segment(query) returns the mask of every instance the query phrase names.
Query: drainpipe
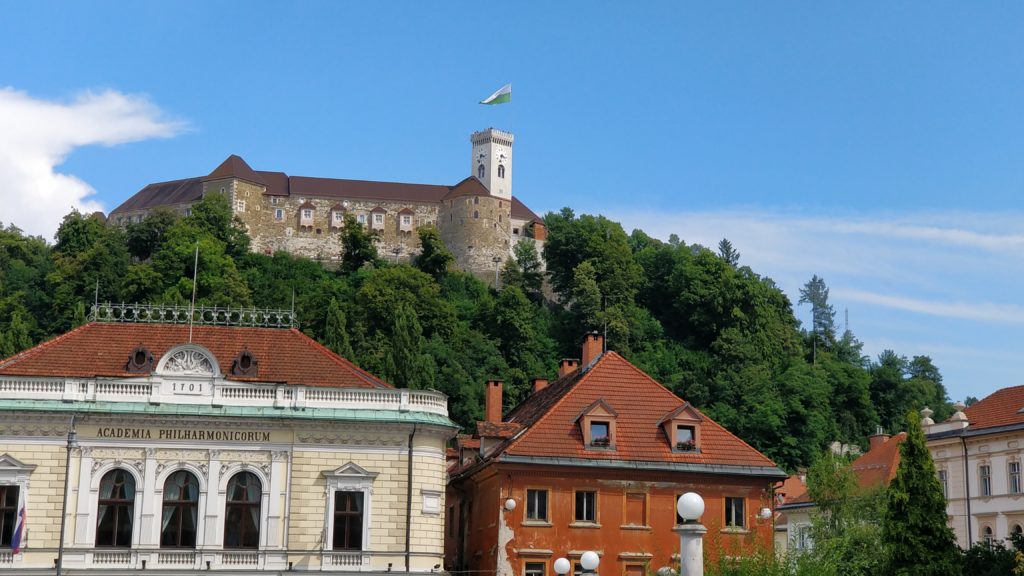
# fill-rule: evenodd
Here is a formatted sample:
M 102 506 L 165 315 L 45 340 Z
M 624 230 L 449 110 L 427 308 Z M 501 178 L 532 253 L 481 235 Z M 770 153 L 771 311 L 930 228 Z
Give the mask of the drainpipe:
M 405 538 L 405 566 L 406 572 L 410 572 L 411 548 L 411 526 L 412 504 L 413 491 L 412 487 L 413 475 L 413 441 L 417 426 L 415 422 L 413 428 L 409 435 L 408 442 L 407 465 L 407 496 Z
M 973 543 L 970 500 L 969 489 L 968 451 L 965 438 L 962 434 L 960 437 L 963 449 L 963 461 L 964 473 L 965 493 L 966 511 L 967 533 L 968 537 L 967 544 L 968 549 Z

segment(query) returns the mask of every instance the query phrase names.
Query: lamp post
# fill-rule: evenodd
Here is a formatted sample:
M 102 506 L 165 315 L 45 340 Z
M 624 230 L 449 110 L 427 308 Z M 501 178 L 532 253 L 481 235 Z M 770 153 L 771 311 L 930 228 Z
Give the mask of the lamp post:
M 585 575 L 589 574 L 595 576 L 600 560 L 599 555 L 593 551 L 586 551 L 581 555 L 580 564 L 583 569 Z
M 495 278 L 494 283 L 495 289 L 499 288 L 498 284 L 499 282 L 499 265 L 503 259 L 498 256 L 493 256 L 492 261 L 495 265 Z
M 67 437 L 65 474 L 59 539 L 58 548 L 58 556 L 56 566 L 56 576 L 61 576 L 62 570 L 66 524 L 68 491 L 70 472 L 71 451 L 78 446 L 77 439 L 77 434 L 74 427 L 75 421 L 75 415 L 72 415 L 71 422 Z
M 699 521 L 705 509 L 705 505 L 701 496 L 693 492 L 688 492 L 680 497 L 677 502 L 677 511 L 684 522 L 673 530 L 678 533 L 680 538 L 680 576 L 703 576 L 703 535 L 708 531 Z
M 556 559 L 554 563 L 554 570 L 558 576 L 564 576 L 570 572 L 571 568 L 571 564 L 569 560 L 565 557 L 561 557 Z

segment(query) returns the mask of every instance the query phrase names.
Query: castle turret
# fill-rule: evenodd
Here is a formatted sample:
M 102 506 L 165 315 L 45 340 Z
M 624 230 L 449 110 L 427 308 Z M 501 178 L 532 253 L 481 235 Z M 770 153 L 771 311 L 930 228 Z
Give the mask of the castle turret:
M 471 135 L 472 153 L 471 174 L 482 182 L 491 195 L 506 200 L 511 200 L 512 194 L 512 147 L 514 139 L 513 134 L 492 128 L 476 132 Z

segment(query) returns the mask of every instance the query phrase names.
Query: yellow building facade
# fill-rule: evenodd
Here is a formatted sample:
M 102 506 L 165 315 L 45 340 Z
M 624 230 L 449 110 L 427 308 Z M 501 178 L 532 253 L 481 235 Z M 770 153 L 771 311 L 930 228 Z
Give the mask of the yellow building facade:
M 52 573 L 61 557 L 64 573 L 135 574 L 141 570 L 184 574 L 227 570 L 235 574 L 298 571 L 329 573 L 438 571 L 443 561 L 445 445 L 456 429 L 447 416 L 446 398 L 438 392 L 395 389 L 329 351 L 294 329 L 94 322 L 0 363 L 0 574 Z

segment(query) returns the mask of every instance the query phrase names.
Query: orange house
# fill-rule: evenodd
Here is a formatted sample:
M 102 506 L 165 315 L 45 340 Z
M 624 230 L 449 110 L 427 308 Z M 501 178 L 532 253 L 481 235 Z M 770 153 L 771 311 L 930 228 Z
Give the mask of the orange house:
M 449 454 L 445 551 L 447 569 L 505 576 L 554 576 L 553 560 L 564 556 L 572 562 L 574 574 L 583 572 L 578 562 L 583 552 L 593 549 L 600 557 L 599 575 L 640 576 L 677 562 L 679 539 L 673 529 L 680 521 L 674 509 L 677 497 L 692 490 L 705 498 L 705 554 L 709 560 L 746 553 L 755 545 L 772 546 L 771 506 L 773 485 L 787 476 L 773 462 L 612 351 L 604 352 L 602 336 L 593 332 L 585 337 L 581 361 L 563 360 L 557 381 L 535 380 L 532 394 L 502 419 L 502 382 L 487 382 L 486 417 L 472 437 L 462 436 Z

